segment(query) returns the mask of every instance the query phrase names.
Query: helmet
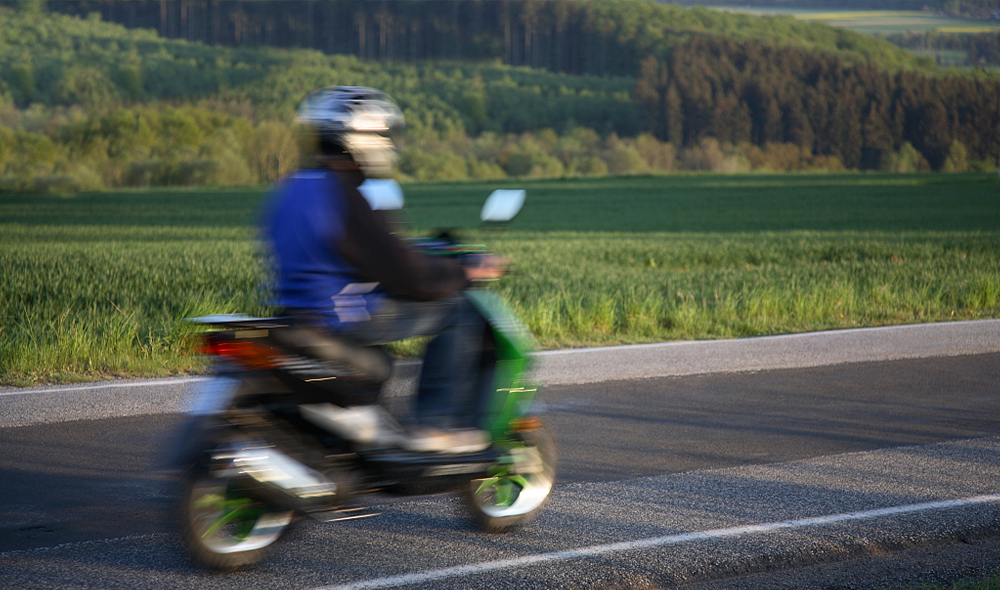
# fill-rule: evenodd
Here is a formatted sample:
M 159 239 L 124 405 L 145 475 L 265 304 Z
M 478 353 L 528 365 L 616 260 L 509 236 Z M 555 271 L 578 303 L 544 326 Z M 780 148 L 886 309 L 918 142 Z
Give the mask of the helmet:
M 357 87 L 331 86 L 314 91 L 305 98 L 299 107 L 296 122 L 303 126 L 302 133 L 311 139 L 311 149 L 318 155 L 329 155 L 347 153 L 368 176 L 378 178 L 392 176 L 397 160 L 397 150 L 392 137 L 403 130 L 404 122 L 403 116 L 397 104 L 385 93 L 371 88 Z

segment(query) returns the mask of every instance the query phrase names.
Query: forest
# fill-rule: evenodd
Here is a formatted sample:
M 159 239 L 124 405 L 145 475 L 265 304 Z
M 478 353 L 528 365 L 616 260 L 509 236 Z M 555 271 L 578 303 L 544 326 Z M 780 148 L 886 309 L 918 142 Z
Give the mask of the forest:
M 758 16 L 642 0 L 82 0 L 48 3 L 51 9 L 79 16 L 99 14 L 104 21 L 157 31 L 159 36 L 233 47 L 304 47 L 330 54 L 354 55 L 366 59 L 410 62 L 429 59 L 488 60 L 570 74 L 636 75 L 640 60 L 650 53 L 659 57 L 692 34 L 712 33 L 741 41 L 752 40 L 837 53 L 850 61 L 875 62 L 884 67 L 918 67 L 927 61 L 874 37 L 782 16 Z M 38 5 L 41 0 L 23 0 Z
M 917 151 L 917 169 L 954 170 L 957 162 L 988 158 L 1000 151 L 1000 84 L 993 80 L 964 77 L 930 77 L 906 71 L 888 72 L 866 64 L 848 65 L 835 56 L 806 52 L 797 48 L 775 48 L 753 42 L 739 43 L 719 38 L 693 38 L 678 47 L 662 62 L 651 57 L 644 61 L 634 95 L 643 108 L 644 120 L 651 123 L 657 138 L 680 145 L 689 145 L 706 136 L 726 143 L 764 146 L 770 143 L 791 143 L 837 159 L 848 169 L 885 169 L 902 148 Z
M 382 1 L 336 0 L 82 0 L 78 2 L 0 2 L 0 191 L 68 192 L 111 187 L 207 184 L 238 185 L 269 183 L 296 165 L 296 146 L 290 124 L 297 102 L 311 89 L 331 83 L 372 85 L 386 90 L 399 101 L 409 124 L 400 166 L 402 180 L 588 176 L 697 170 L 993 170 L 997 164 L 1000 78 L 987 72 L 945 70 L 881 39 L 783 17 L 757 17 L 637 0 Z

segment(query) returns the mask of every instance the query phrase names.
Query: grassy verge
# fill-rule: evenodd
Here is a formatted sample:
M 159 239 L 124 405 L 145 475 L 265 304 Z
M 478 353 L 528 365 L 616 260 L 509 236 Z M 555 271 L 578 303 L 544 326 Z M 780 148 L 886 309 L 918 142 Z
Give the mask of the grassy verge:
M 471 226 L 481 201 L 493 188 L 519 186 L 529 189 L 528 205 L 508 232 L 471 234 L 514 259 L 514 270 L 495 287 L 513 302 L 545 348 L 683 339 L 735 337 L 864 326 L 1000 316 L 1000 182 L 990 175 L 845 175 L 623 177 L 591 180 L 409 185 L 405 186 L 412 231 Z M 190 329 L 179 320 L 192 315 L 236 311 L 266 313 L 261 285 L 266 278 L 252 228 L 262 190 L 111 192 L 65 197 L 0 195 L 0 382 L 11 384 L 173 374 L 200 370 L 202 361 L 190 352 Z

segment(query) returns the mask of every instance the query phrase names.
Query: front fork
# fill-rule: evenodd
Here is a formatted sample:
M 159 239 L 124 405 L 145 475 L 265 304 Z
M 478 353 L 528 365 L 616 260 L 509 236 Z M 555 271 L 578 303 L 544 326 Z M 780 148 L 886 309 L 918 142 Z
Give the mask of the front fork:
M 225 374 L 217 374 L 200 384 L 189 405 L 185 420 L 176 432 L 174 444 L 164 460 L 165 466 L 169 469 L 185 469 L 197 462 L 213 438 L 218 436 L 219 421 L 216 417 L 223 413 L 235 397 L 239 389 L 240 383 L 239 379 Z

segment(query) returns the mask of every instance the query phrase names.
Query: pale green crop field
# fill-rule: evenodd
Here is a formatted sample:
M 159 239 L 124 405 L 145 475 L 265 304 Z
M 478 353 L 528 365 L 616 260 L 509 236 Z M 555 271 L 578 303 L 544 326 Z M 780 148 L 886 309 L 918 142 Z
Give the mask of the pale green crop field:
M 874 35 L 914 32 L 969 33 L 982 33 L 1000 30 L 1000 23 L 995 22 L 966 19 L 922 11 L 875 11 L 806 9 L 790 8 L 750 8 L 728 7 L 724 9 L 755 14 L 782 14 L 789 15 L 798 20 L 823 23 Z
M 481 202 L 495 188 L 527 188 L 526 208 L 506 231 L 474 230 L 467 234 L 512 258 L 512 272 L 493 286 L 515 306 L 545 348 L 690 339 L 727 338 L 879 325 L 1000 317 L 1000 182 L 995 175 L 819 175 L 671 176 L 491 183 L 418 184 L 405 186 L 410 232 L 418 235 L 436 227 L 474 227 Z M 193 352 L 192 328 L 181 320 L 194 315 L 237 311 L 265 315 L 267 271 L 253 229 L 263 190 L 219 190 L 101 192 L 74 196 L 0 195 L 0 383 L 13 384 L 178 374 L 204 370 L 204 361 Z M 412 355 L 411 346 L 396 351 Z

